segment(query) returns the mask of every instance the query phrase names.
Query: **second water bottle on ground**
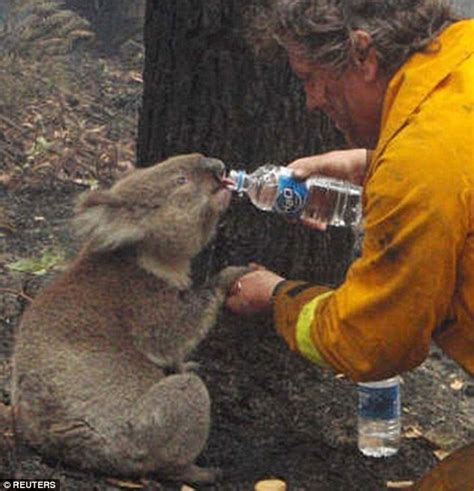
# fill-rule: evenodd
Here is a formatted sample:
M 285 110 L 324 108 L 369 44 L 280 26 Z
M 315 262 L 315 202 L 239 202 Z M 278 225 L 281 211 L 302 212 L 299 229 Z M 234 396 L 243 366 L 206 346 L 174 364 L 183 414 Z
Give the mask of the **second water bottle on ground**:
M 401 410 L 400 377 L 396 376 L 391 378 L 374 382 L 358 383 L 358 447 L 363 454 L 370 457 L 388 457 L 397 453 L 400 444 L 401 422 Z
M 362 188 L 346 181 L 322 176 L 314 176 L 304 181 L 298 181 L 292 177 L 292 169 L 271 165 L 265 165 L 250 174 L 242 170 L 231 170 L 228 176 L 231 188 L 237 192 L 247 194 L 254 205 L 258 208 L 265 211 L 274 211 L 284 215 L 289 218 L 312 218 L 318 220 L 321 224 L 337 226 L 355 226 L 360 224 L 362 215 L 361 198 Z

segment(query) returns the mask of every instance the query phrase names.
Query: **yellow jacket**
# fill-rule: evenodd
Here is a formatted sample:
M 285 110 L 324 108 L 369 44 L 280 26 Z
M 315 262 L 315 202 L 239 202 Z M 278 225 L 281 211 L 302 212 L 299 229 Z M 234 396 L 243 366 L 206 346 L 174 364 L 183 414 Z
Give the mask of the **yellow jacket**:
M 414 54 L 392 77 L 385 96 L 380 137 L 368 170 L 363 197 L 365 239 L 361 257 L 353 263 L 343 284 L 336 290 L 295 281 L 284 281 L 274 293 L 274 313 L 277 329 L 291 347 L 316 363 L 330 366 L 357 381 L 382 379 L 413 368 L 421 363 L 427 356 L 431 339 L 468 371 L 474 373 L 474 20 L 456 22 L 441 33 L 430 52 Z

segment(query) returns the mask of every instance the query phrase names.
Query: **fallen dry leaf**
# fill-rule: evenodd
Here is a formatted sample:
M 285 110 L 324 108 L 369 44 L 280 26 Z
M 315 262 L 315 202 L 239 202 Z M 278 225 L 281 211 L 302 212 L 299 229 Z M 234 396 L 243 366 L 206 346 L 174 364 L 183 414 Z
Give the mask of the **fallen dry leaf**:
M 459 379 L 454 379 L 450 384 L 451 389 L 457 391 L 461 390 L 464 386 L 464 381 L 463 381 Z
M 438 449 L 433 452 L 437 459 L 440 461 L 444 459 L 451 454 L 447 451 L 442 449 Z
M 3 173 L 1 173 L 0 176 L 0 185 L 7 186 L 10 182 L 12 178 L 11 174 Z
M 114 478 L 110 478 L 106 479 L 106 481 L 111 484 L 117 487 L 128 489 L 141 489 L 145 486 L 142 483 L 133 481 L 116 479 Z
M 256 483 L 254 489 L 256 491 L 286 491 L 287 487 L 286 482 L 279 479 L 265 479 L 267 480 L 262 480 Z
M 130 80 L 141 83 L 143 83 L 143 78 L 141 73 L 137 71 L 130 71 L 129 74 Z
M 411 487 L 414 483 L 413 481 L 387 481 L 386 483 L 386 487 L 390 489 L 403 489 Z
M 403 431 L 403 436 L 408 439 L 414 439 L 422 437 L 423 435 L 422 429 L 416 426 L 408 426 L 404 432 Z
M 445 428 L 447 427 L 438 426 L 436 427 L 425 431 L 423 436 L 429 441 L 437 448 L 450 452 L 457 448 L 459 445 L 459 437 L 454 433 L 453 429 Z

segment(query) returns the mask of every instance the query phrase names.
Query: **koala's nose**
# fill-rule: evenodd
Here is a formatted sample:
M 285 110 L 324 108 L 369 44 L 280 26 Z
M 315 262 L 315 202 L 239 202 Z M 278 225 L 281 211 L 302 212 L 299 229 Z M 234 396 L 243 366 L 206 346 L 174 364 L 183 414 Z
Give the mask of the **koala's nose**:
M 205 168 L 213 173 L 217 179 L 221 180 L 224 177 L 225 173 L 225 167 L 224 163 L 220 160 L 215 158 L 210 158 L 206 157 L 205 159 L 204 157 L 204 166 Z

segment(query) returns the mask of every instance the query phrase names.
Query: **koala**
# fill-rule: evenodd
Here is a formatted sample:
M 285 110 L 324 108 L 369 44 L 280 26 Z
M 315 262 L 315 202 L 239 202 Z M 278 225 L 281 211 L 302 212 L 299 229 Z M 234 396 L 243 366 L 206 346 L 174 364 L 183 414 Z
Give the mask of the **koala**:
M 193 287 L 189 275 L 191 261 L 214 236 L 219 218 L 230 204 L 230 192 L 223 185 L 224 166 L 221 161 L 194 154 L 174 157 L 150 168 L 134 170 L 108 190 L 90 192 L 79 200 L 75 222 L 78 232 L 88 240 L 69 268 L 38 295 L 24 315 L 16 335 L 13 359 L 12 405 L 20 435 L 43 455 L 79 469 L 117 476 L 155 475 L 159 478 L 195 483 L 209 483 L 216 479 L 218 470 L 197 467 L 194 462 L 206 443 L 210 424 L 210 398 L 204 382 L 188 368 L 185 359 L 212 327 L 228 291 L 237 279 L 250 268 L 228 266 L 203 286 Z

